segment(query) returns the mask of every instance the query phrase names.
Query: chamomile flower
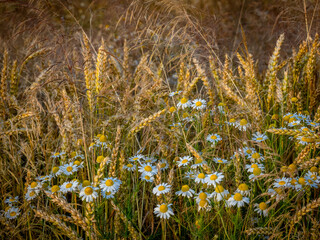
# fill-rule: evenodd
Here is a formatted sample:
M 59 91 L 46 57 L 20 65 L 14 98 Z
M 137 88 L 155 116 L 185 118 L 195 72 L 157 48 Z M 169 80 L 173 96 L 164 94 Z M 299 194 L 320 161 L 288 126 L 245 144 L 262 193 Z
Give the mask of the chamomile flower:
M 210 211 L 212 208 L 208 200 L 206 199 L 204 200 L 200 200 L 198 203 L 198 211 L 204 210 L 206 211 Z
M 253 174 L 249 175 L 249 179 L 253 181 L 253 182 L 255 181 L 257 177 L 261 175 L 263 170 L 262 168 L 256 167 L 257 168 L 253 168 L 252 173 Z
M 289 187 L 289 179 L 284 177 L 283 178 L 277 179 L 275 179 L 275 182 L 273 184 L 274 187 L 279 188 Z
M 225 122 L 230 126 L 236 127 L 237 125 L 236 119 L 232 118 L 228 121 Z
M 320 126 L 320 123 L 314 122 L 310 120 L 311 121 L 306 121 L 306 124 L 312 127 L 316 127 Z
M 105 178 L 102 180 L 101 180 L 99 185 L 101 189 L 101 190 L 106 191 L 113 192 L 117 192 L 122 182 L 120 182 L 122 181 L 116 178 L 110 177 L 109 178 Z
M 19 197 L 18 196 L 14 197 L 15 198 L 11 197 L 7 198 L 4 202 L 10 206 L 12 206 L 12 204 L 17 203 L 18 203 L 18 201 Z
M 201 110 L 205 108 L 206 108 L 206 101 L 202 99 L 197 99 L 193 100 L 192 104 L 192 108 L 194 109 Z
M 198 183 L 205 183 L 205 174 L 203 173 L 198 173 L 197 175 L 196 173 L 195 182 Z
M 227 164 L 228 162 L 228 160 L 216 157 L 217 158 L 213 158 L 213 161 L 220 164 Z
M 181 160 L 177 162 L 178 166 L 179 167 L 183 166 L 187 166 L 189 163 L 190 162 L 191 162 L 193 158 L 189 156 L 186 156 L 178 158 Z
M 171 215 L 174 215 L 173 211 L 171 207 L 172 204 L 168 204 L 164 203 L 160 205 L 158 203 L 157 207 L 154 209 L 154 213 L 157 215 L 155 216 L 166 219 L 169 219 Z
M 171 185 L 170 185 L 166 183 L 161 183 L 163 184 L 160 184 L 154 187 L 153 190 L 153 194 L 156 194 L 154 195 L 160 196 L 161 194 L 165 194 L 169 192 L 170 192 L 171 188 Z
M 198 167 L 202 167 L 203 165 L 207 164 L 207 162 L 201 158 L 199 158 L 195 160 L 195 164 L 192 165 L 191 168 L 194 169 Z
M 299 140 L 299 144 L 303 145 L 307 145 L 311 143 L 314 143 L 315 142 L 314 138 L 310 137 L 301 136 L 297 137 L 297 140 Z
M 261 142 L 266 140 L 269 138 L 264 134 L 259 133 L 261 132 L 257 132 L 253 134 L 253 136 L 252 140 L 257 142 Z
M 258 204 L 254 204 L 255 209 L 253 210 L 256 212 L 261 216 L 265 216 L 266 217 L 268 216 L 268 212 L 267 208 L 268 208 L 267 204 L 264 202 L 262 202 Z
M 191 170 L 185 173 L 185 178 L 190 179 L 195 179 L 198 173 L 197 173 L 193 170 Z
M 125 169 L 129 171 L 135 171 L 136 167 L 137 166 L 131 163 L 126 164 L 128 165 L 123 166 L 123 169 Z
M 246 204 L 244 203 L 249 204 L 249 199 L 248 197 L 244 197 L 241 193 L 238 192 L 236 193 L 229 198 L 228 201 L 231 207 L 232 206 L 237 206 L 238 208 L 243 206 Z
M 136 162 L 140 160 L 144 159 L 144 156 L 140 154 L 139 154 L 137 155 L 136 155 L 132 157 L 129 158 L 129 161 L 132 162 Z
M 289 187 L 296 190 L 300 190 L 302 187 L 301 183 L 300 185 L 297 179 L 295 178 L 290 178 L 289 181 Z
M 180 109 L 180 108 L 184 109 L 190 106 L 191 104 L 191 103 L 187 98 L 183 97 L 179 102 L 177 105 L 178 108 Z
M 270 197 L 276 197 L 277 202 L 278 201 L 282 199 L 283 197 L 284 199 L 284 192 L 283 188 L 279 188 L 279 187 L 277 188 L 272 189 L 274 188 L 272 188 L 268 189 L 268 193 L 272 196 Z
M 101 191 L 101 194 L 103 198 L 108 199 L 114 198 L 114 196 L 115 192 L 109 191 Z
M 10 207 L 5 213 L 5 217 L 9 219 L 13 219 L 17 218 L 20 214 L 20 212 L 19 208 L 15 207 Z
M 62 174 L 63 173 L 61 169 L 61 167 L 57 166 L 55 167 L 53 167 L 51 173 L 52 176 L 56 177 Z
M 141 180 L 144 181 L 149 182 L 153 182 L 154 181 L 154 177 L 153 176 L 145 175 L 147 174 L 142 174 L 140 177 Z
M 42 182 L 42 183 L 46 182 L 51 181 L 52 177 L 52 175 L 48 175 L 44 176 L 39 176 L 36 178 L 37 180 Z
M 143 174 L 150 176 L 156 175 L 157 173 L 157 168 L 151 164 L 147 163 L 148 164 L 141 164 L 141 166 L 139 166 L 139 170 L 137 170 Z
M 250 174 L 250 172 L 252 173 L 255 168 L 261 168 L 259 169 L 264 170 L 264 166 L 263 164 L 253 163 L 251 164 L 246 164 L 245 167 Z
M 60 190 L 62 193 L 75 192 L 77 189 L 79 183 L 77 182 L 79 181 L 72 181 L 68 182 L 64 182 L 60 187 Z
M 66 164 L 62 166 L 61 165 L 61 170 L 63 173 L 64 174 L 68 176 L 69 176 L 78 171 L 78 166 L 73 164 L 74 163 L 69 163 L 67 164 Z
M 211 195 L 211 197 L 213 197 L 215 201 L 219 201 L 223 200 L 227 195 L 228 197 L 229 191 L 227 190 L 225 190 L 223 186 L 219 184 L 217 184 L 215 188 L 215 190 Z
M 84 164 L 83 160 L 82 162 L 78 160 L 77 160 L 73 162 L 73 165 L 77 166 L 79 170 L 80 169 L 84 168 Z
M 241 193 L 242 196 L 250 196 L 250 191 L 248 185 L 244 183 L 243 183 L 239 185 L 236 191 L 236 193 Z
M 298 179 L 298 183 L 303 187 L 305 187 L 307 184 L 307 179 L 305 177 L 301 177 Z
M 99 189 L 95 187 L 94 187 L 90 185 L 89 186 L 83 187 L 80 192 L 79 197 L 81 197 L 82 201 L 91 202 L 96 198 L 98 197 L 98 195 L 96 191 Z
M 145 157 L 144 159 L 145 161 L 143 162 L 153 164 L 154 163 L 158 160 L 157 159 L 153 157 Z
M 42 187 L 42 183 L 37 181 L 32 182 L 28 187 L 28 190 L 32 190 L 37 191 L 39 192 Z
M 246 147 L 245 147 L 241 149 L 238 150 L 245 155 L 247 157 L 251 156 L 252 154 L 256 152 L 254 148 Z
M 56 152 L 52 154 L 51 157 L 52 158 L 58 158 L 64 155 L 66 153 L 64 152 Z
M 214 173 L 208 174 L 205 179 L 205 184 L 206 182 L 209 186 L 212 185 L 213 185 L 215 188 L 217 184 L 221 184 L 219 183 L 223 180 L 224 176 L 223 173 L 215 172 Z
M 176 95 L 178 95 L 183 91 L 177 91 L 173 92 L 171 92 L 170 91 L 169 96 L 172 97 Z
M 176 195 L 181 196 L 188 197 L 188 198 L 192 197 L 195 192 L 195 191 L 191 189 L 188 185 L 183 185 L 181 189 L 181 190 L 176 192 Z
M 60 191 L 60 187 L 57 185 L 53 185 L 49 190 L 48 192 L 51 194 L 54 194 L 59 192 Z
M 217 134 L 209 134 L 206 139 L 208 141 L 214 144 L 215 144 L 222 140 L 221 136 Z
M 319 179 L 316 173 L 311 173 L 310 171 L 305 175 L 306 183 L 308 184 L 305 184 L 311 187 L 318 188 L 319 184 Z
M 225 113 L 224 109 L 226 105 L 226 104 L 221 102 L 221 103 L 218 104 L 218 109 L 221 114 L 224 114 Z
M 247 121 L 246 119 L 241 119 L 241 120 L 237 122 L 236 126 L 239 130 L 244 131 L 246 131 L 249 126 L 250 128 L 250 125 Z
M 41 190 L 28 190 L 25 195 L 25 199 L 28 201 L 29 201 L 37 197 L 40 191 Z
M 256 152 L 252 154 L 249 158 L 252 162 L 256 163 L 260 163 L 260 162 L 264 161 L 264 158 L 260 153 Z
M 209 192 L 204 192 L 202 191 L 196 194 L 195 195 L 194 197 L 197 203 L 198 203 L 202 200 L 207 200 L 211 198 L 212 197 L 211 194 L 207 193 Z
M 165 170 L 168 169 L 169 165 L 167 161 L 168 160 L 163 159 L 159 162 L 160 170 L 163 171 Z

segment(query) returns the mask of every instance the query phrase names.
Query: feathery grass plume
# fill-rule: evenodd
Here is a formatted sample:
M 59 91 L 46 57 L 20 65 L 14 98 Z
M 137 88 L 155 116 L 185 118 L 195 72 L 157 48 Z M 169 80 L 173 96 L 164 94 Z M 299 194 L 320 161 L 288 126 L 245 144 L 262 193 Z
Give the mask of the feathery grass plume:
M 83 43 L 84 43 L 82 51 L 85 63 L 83 64 L 85 65 L 84 70 L 84 74 L 86 86 L 86 93 L 87 99 L 89 106 L 90 111 L 92 112 L 93 108 L 93 92 L 95 80 L 94 79 L 95 76 L 94 75 L 92 63 L 92 54 L 90 48 L 89 40 L 85 34 L 83 34 Z
M 107 55 L 105 51 L 104 41 L 102 38 L 101 43 L 101 44 L 98 50 L 97 58 L 96 63 L 95 82 L 95 91 L 96 95 L 99 95 L 101 90 L 104 78 L 104 73 L 105 75 L 106 71 Z
M 17 70 L 17 60 L 15 60 L 12 65 L 10 79 L 10 94 L 13 96 L 17 96 L 18 90 L 18 84 L 17 73 L 18 75 Z
M 310 144 L 306 145 L 298 155 L 296 159 L 295 158 L 294 163 L 296 166 L 300 166 L 304 161 L 306 157 L 308 157 L 309 154 L 314 146 L 314 144 Z
M 143 128 L 159 117 L 163 114 L 167 112 L 167 109 L 162 109 L 164 110 L 161 110 L 155 113 L 147 118 L 146 118 L 141 121 L 140 122 L 135 128 L 131 129 L 130 134 L 129 132 L 129 136 L 133 136 L 134 134 L 138 132 Z
M 119 214 L 121 219 L 122 219 L 122 221 L 128 224 L 128 229 L 131 235 L 130 237 L 135 240 L 141 239 L 139 238 L 139 234 L 133 226 L 132 224 L 123 213 L 115 204 L 111 199 L 111 205 L 112 205 L 114 210 Z
M 46 221 L 50 222 L 55 225 L 62 230 L 62 233 L 72 239 L 80 240 L 81 238 L 78 237 L 76 232 L 69 227 L 57 217 L 54 215 L 50 215 L 45 212 L 46 211 L 38 210 L 34 210 L 35 214 L 35 216 L 41 218 Z
M 276 76 L 278 68 L 277 67 L 280 53 L 280 49 L 283 41 L 284 39 L 284 34 L 281 34 L 278 40 L 277 41 L 276 46 L 272 55 L 269 61 L 268 68 L 265 79 L 265 83 L 268 84 L 268 88 L 267 103 L 268 109 L 270 109 L 270 105 L 272 100 L 274 100 L 274 95 L 276 84 Z
M 209 81 L 209 80 L 206 75 L 204 70 L 199 63 L 199 61 L 195 58 L 193 58 L 193 61 L 196 67 L 196 68 L 198 75 L 201 79 L 206 89 L 209 96 L 209 99 L 208 106 L 212 106 L 214 103 L 214 96 L 213 89 Z
M 8 52 L 6 48 L 3 55 L 3 61 L 1 75 L 1 95 L 0 93 L 3 102 L 6 102 L 7 88 L 7 79 L 8 57 Z
M 302 218 L 304 216 L 310 212 L 314 211 L 316 209 L 320 206 L 320 198 L 318 198 L 309 203 L 296 212 L 291 221 L 291 230 L 295 224 L 299 222 Z

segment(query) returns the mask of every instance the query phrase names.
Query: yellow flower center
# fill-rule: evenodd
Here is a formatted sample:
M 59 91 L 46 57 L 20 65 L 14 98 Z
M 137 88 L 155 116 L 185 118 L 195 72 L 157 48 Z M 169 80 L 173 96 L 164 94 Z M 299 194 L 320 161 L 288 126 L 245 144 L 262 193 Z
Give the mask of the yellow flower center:
M 252 152 L 252 150 L 251 149 L 247 149 L 246 152 L 246 153 L 251 154 Z
M 235 193 L 234 198 L 234 200 L 239 201 L 241 201 L 243 198 L 241 194 L 239 193 Z
M 70 166 L 65 169 L 69 172 L 70 172 L 74 169 Z
M 199 197 L 201 200 L 205 200 L 207 198 L 207 194 L 203 192 L 202 191 L 199 195 Z
M 301 131 L 308 132 L 309 132 L 309 129 L 305 127 L 301 129 L 303 130 Z
M 186 159 L 185 159 L 180 162 L 184 164 L 188 162 L 188 160 Z
M 32 187 L 30 188 L 35 188 L 39 185 L 38 184 L 37 182 L 32 182 L 30 186 Z
M 247 120 L 246 119 L 242 119 L 241 121 L 240 119 L 240 125 L 243 126 L 247 125 Z
M 231 123 L 235 123 L 237 121 L 233 118 L 228 121 Z
M 248 185 L 244 183 L 242 184 L 240 184 L 238 188 L 240 191 L 247 191 L 248 189 Z
M 188 100 L 186 98 L 182 98 L 180 101 L 181 104 L 183 104 L 187 103 Z
M 287 166 L 282 166 L 281 169 L 282 172 L 287 172 L 288 168 Z
M 59 186 L 58 185 L 54 185 L 53 187 L 52 185 L 51 192 L 54 193 L 60 190 Z
M 13 202 L 15 201 L 15 199 L 11 199 L 8 201 Z
M 310 168 L 310 171 L 313 172 L 317 172 L 318 170 L 318 168 L 314 166 Z
M 260 154 L 256 152 L 257 153 L 253 153 L 252 156 L 253 159 L 259 159 L 260 158 Z
M 206 200 L 200 200 L 199 205 L 201 207 L 205 207 L 208 203 L 208 201 Z
M 160 168 L 165 168 L 166 167 L 166 163 L 161 163 L 160 166 Z
M 265 202 L 261 202 L 259 205 L 260 210 L 266 210 L 267 208 L 267 204 Z
M 96 160 L 97 163 L 101 163 L 103 161 L 104 157 L 105 156 L 98 156 Z
M 261 173 L 262 172 L 260 168 L 258 167 L 257 167 L 253 169 L 253 173 L 255 176 L 259 176 Z
M 66 183 L 66 188 L 71 188 L 72 187 L 72 183 L 68 183 L 67 185 Z
M 301 140 L 308 143 L 312 143 L 316 141 L 312 138 L 302 137 Z
M 286 184 L 286 182 L 284 181 L 279 181 L 279 183 L 278 184 L 282 186 Z
M 313 184 L 313 182 L 310 178 L 308 181 L 310 184 Z
M 200 101 L 198 101 L 194 104 L 198 107 L 202 105 L 202 102 Z
M 87 187 L 84 191 L 86 195 L 91 195 L 93 193 L 93 189 L 91 187 Z
M 190 190 L 188 189 L 190 189 L 188 185 L 183 185 L 181 189 L 182 192 L 186 192 Z
M 217 175 L 213 174 L 210 176 L 210 180 L 214 180 L 213 181 L 217 179 L 218 179 Z
M 165 186 L 160 186 L 159 185 L 158 190 L 161 191 L 165 190 Z
M 257 140 L 263 140 L 263 138 L 262 137 L 258 137 Z
M 150 180 L 151 177 L 147 175 L 145 177 L 146 180 Z
M 183 113 L 182 117 L 185 118 L 186 118 L 190 115 L 186 112 L 184 113 Z
M 135 161 L 139 159 L 138 157 L 134 157 L 133 160 Z
M 220 193 L 222 193 L 224 190 L 223 186 L 219 185 L 217 185 L 215 189 L 215 192 Z
M 101 143 L 102 141 L 103 143 L 107 141 L 107 139 L 105 135 L 102 135 L 102 137 L 101 135 L 99 139 Z
M 61 153 L 58 152 L 53 155 L 56 156 L 57 156 Z
M 106 185 L 107 186 L 109 187 L 114 185 L 114 184 L 113 180 L 109 179 L 108 180 L 107 179 L 105 183 Z
M 82 184 L 84 188 L 85 187 L 86 187 L 90 185 L 90 181 L 88 180 L 84 180 Z
M 104 193 L 107 195 L 111 195 L 111 193 L 112 192 L 108 191 Z
M 152 171 L 152 168 L 149 166 L 145 166 L 144 169 L 145 171 L 150 172 Z
M 223 161 L 222 160 L 218 160 L 219 163 L 223 163 Z
M 80 161 L 75 161 L 74 164 L 78 166 L 80 166 Z
M 57 173 L 59 171 L 59 167 L 54 167 L 52 170 L 53 173 Z
M 72 159 L 73 158 L 77 155 L 76 152 L 72 152 L 70 155 Z
M 212 135 L 210 138 L 213 140 L 216 140 L 217 138 L 217 136 L 216 135 Z
M 89 146 L 89 147 L 93 147 L 95 144 L 93 141 Z
M 205 178 L 205 174 L 204 173 L 200 173 L 199 175 L 198 173 L 198 178 L 203 179 Z
M 131 163 L 127 164 L 127 167 L 131 168 L 132 166 L 133 168 L 133 164 L 129 164 Z
M 166 204 L 162 204 L 160 207 L 160 209 L 159 209 L 161 213 L 166 213 L 168 210 L 168 208 Z
M 198 164 L 202 163 L 204 161 L 200 158 L 199 158 L 197 159 L 196 159 L 195 163 Z
M 12 217 L 16 216 L 16 212 L 15 211 L 11 211 L 13 212 L 10 212 L 10 216 Z
M 169 111 L 172 113 L 176 111 L 176 108 L 174 107 L 170 107 Z
M 289 171 L 294 172 L 297 168 L 295 164 L 290 164 L 288 167 L 288 169 Z
M 257 168 L 259 166 L 257 164 L 253 164 L 252 163 L 251 168 Z
M 289 119 L 289 123 L 296 121 L 296 118 L 293 117 Z
M 283 190 L 280 188 L 276 188 L 275 191 L 279 194 L 283 193 Z
M 35 191 L 31 191 L 29 194 L 30 198 L 31 197 L 35 195 Z
M 293 178 L 290 182 L 292 185 L 296 185 L 297 181 L 297 180 Z
M 317 178 L 317 176 L 313 174 L 310 176 L 311 179 L 316 180 Z

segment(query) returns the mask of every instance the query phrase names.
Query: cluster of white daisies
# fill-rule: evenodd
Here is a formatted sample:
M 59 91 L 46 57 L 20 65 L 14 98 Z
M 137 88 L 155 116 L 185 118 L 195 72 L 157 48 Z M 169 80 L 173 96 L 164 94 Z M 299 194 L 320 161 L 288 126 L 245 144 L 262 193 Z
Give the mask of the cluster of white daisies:
M 20 214 L 20 210 L 19 208 L 15 206 L 19 201 L 19 197 L 17 196 L 13 197 L 10 197 L 5 200 L 4 203 L 8 205 L 5 210 L 6 211 L 1 211 L 1 215 L 3 215 L 8 219 L 16 219 Z

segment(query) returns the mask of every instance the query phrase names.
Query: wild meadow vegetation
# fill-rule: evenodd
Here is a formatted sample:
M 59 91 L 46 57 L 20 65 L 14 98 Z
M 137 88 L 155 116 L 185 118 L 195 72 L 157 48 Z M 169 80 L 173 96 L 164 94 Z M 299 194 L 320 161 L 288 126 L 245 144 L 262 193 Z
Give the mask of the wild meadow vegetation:
M 23 3 L 7 3 L 0 8 L 2 14 L 0 52 L 0 100 L 0 189 L 2 196 L 0 203 L 0 237 L 7 239 L 320 239 L 319 153 L 320 101 L 320 43 L 318 35 L 311 31 L 317 22 L 315 1 L 300 1 L 306 30 L 304 38 L 295 45 L 290 33 L 278 33 L 266 60 L 255 58 L 244 27 L 238 27 L 241 38 L 240 45 L 224 53 L 215 40 L 220 37 L 201 20 L 207 13 L 198 11 L 203 5 L 190 2 L 170 1 L 124 1 L 120 3 L 98 1 L 78 3 L 37 1 L 27 1 Z M 211 1 L 216 4 L 208 5 L 208 11 L 220 6 L 222 1 Z M 117 12 L 120 16 L 110 15 L 100 9 Z M 294 45 L 288 49 L 288 40 Z M 238 44 L 231 39 L 229 45 Z M 110 17 L 105 23 L 104 14 Z

